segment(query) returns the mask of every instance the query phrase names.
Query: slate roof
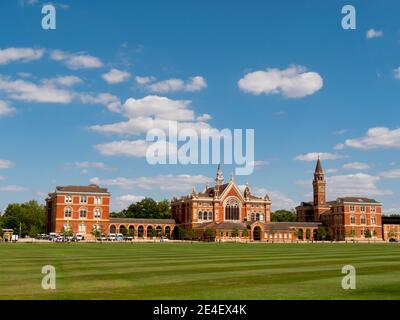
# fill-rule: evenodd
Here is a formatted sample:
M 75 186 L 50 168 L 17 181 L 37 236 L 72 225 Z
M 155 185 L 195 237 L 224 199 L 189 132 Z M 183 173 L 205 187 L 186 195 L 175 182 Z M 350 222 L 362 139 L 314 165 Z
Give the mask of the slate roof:
M 106 188 L 102 188 L 97 185 L 93 184 L 86 186 L 72 186 L 74 185 L 68 186 L 57 186 L 56 188 L 56 192 L 76 192 L 95 193 L 108 193 L 108 189 Z
M 110 218 L 110 224 L 114 223 L 129 224 L 174 224 L 176 223 L 174 219 L 156 219 L 138 218 Z

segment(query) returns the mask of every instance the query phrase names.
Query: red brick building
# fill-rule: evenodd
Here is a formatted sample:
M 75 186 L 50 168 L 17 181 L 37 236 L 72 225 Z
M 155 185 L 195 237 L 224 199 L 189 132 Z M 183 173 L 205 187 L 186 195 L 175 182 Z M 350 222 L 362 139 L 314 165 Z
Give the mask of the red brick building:
M 195 190 L 189 195 L 178 198 L 173 198 L 171 205 L 173 217 L 178 225 L 182 226 L 186 231 L 193 230 L 198 238 L 205 238 L 206 230 L 212 231 L 215 240 L 233 240 L 237 238 L 264 241 L 289 241 L 298 239 L 297 233 L 300 233 L 301 238 L 306 233 L 310 235 L 311 240 L 318 227 L 318 223 L 270 223 L 270 213 L 271 201 L 267 193 L 264 197 L 258 197 L 252 194 L 248 185 L 241 191 L 232 177 L 229 183 L 224 183 L 224 179 L 221 168 L 219 165 L 215 181 L 215 185 L 211 187 L 206 186 L 202 192 L 196 192 Z
M 95 227 L 105 233 L 109 230 L 110 194 L 107 189 L 92 184 L 88 186 L 58 186 L 54 192 L 49 194 L 46 200 L 47 212 L 47 233 L 54 232 L 58 234 L 63 230 L 72 230 L 74 234 L 79 234 L 84 235 L 85 239 L 92 238 L 92 232 Z
M 326 182 L 324 172 L 322 168 L 321 161 L 318 159 L 314 174 L 313 187 L 313 201 L 309 202 L 303 202 L 296 208 L 297 214 L 297 220 L 300 222 L 322 222 L 327 228 L 334 240 L 366 240 L 367 238 L 373 240 L 383 240 L 382 227 L 382 205 L 375 200 L 363 197 L 344 197 L 338 198 L 334 201 L 326 202 Z

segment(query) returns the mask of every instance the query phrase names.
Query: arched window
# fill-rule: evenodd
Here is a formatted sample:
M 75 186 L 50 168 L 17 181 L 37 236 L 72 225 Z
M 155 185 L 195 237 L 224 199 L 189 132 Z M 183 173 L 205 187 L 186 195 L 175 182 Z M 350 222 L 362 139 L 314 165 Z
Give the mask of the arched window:
M 138 229 L 138 236 L 139 238 L 143 238 L 144 236 L 144 228 L 143 226 L 139 226 Z
M 260 219 L 260 214 L 258 213 L 256 213 L 256 221 L 259 221 Z
M 82 220 L 83 219 L 87 217 L 87 209 L 85 208 L 80 208 L 79 212 L 79 216 Z
M 171 228 L 168 226 L 166 226 L 165 229 L 165 236 L 169 238 L 171 234 Z
M 254 222 L 255 220 L 255 214 L 253 213 L 251 213 L 251 222 Z
M 213 216 L 212 212 L 209 212 L 208 216 L 208 220 L 213 220 Z
M 64 213 L 64 217 L 67 218 L 71 218 L 72 216 L 72 209 L 70 207 L 66 207 L 68 208 L 65 208 Z
M 115 225 L 111 225 L 110 228 L 110 232 L 111 234 L 115 234 L 116 232 L 116 226 Z
M 157 226 L 156 229 L 156 235 L 157 237 L 161 237 L 162 235 L 162 227 L 161 226 Z
M 231 198 L 226 202 L 225 209 L 225 220 L 239 220 L 239 201 L 235 198 Z
M 201 220 L 203 219 L 203 216 L 201 210 L 198 214 L 198 219 Z
M 96 219 L 100 219 L 101 217 L 101 209 L 99 208 L 95 208 L 94 211 L 94 218 Z

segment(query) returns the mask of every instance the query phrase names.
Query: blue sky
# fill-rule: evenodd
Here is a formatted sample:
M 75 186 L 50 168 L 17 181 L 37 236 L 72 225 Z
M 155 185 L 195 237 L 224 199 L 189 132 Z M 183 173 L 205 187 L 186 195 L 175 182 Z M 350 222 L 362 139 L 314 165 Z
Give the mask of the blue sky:
M 399 22 L 400 4 L 396 1 L 351 1 L 357 12 L 357 30 L 342 30 L 341 25 L 343 1 L 112 1 L 67 1 L 54 3 L 57 10 L 57 29 L 44 31 L 41 27 L 43 1 L 37 0 L 3 0 L 0 4 L 0 120 L 0 209 L 11 202 L 37 199 L 41 201 L 57 185 L 98 183 L 109 188 L 113 195 L 113 208 L 118 209 L 146 195 L 159 199 L 189 193 L 194 186 L 201 191 L 208 177 L 214 178 L 217 167 L 208 165 L 166 165 L 150 166 L 136 144 L 128 156 L 126 142 L 143 140 L 145 132 L 122 123 L 130 121 L 142 125 L 144 119 L 164 119 L 161 115 L 163 106 L 179 108 L 168 117 L 178 116 L 181 110 L 191 113 L 183 120 L 195 126 L 199 124 L 216 128 L 253 128 L 255 132 L 255 157 L 258 164 L 253 175 L 236 177 L 238 184 L 249 182 L 253 193 L 270 193 L 274 209 L 294 207 L 299 201 L 311 199 L 311 182 L 316 154 L 320 153 L 327 173 L 329 198 L 345 195 L 357 195 L 375 198 L 383 203 L 386 212 L 397 212 L 399 207 L 400 139 L 398 102 L 400 97 L 400 30 Z M 227 179 L 235 167 L 227 165 L 222 167 Z

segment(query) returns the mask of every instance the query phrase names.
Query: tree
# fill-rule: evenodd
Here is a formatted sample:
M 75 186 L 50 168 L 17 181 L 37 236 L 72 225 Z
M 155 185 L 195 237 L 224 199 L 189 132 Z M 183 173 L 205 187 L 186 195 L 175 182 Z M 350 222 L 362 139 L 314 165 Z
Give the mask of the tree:
M 150 231 L 150 236 L 151 238 L 155 238 L 157 236 L 157 232 L 153 227 Z
M 294 210 L 290 211 L 286 210 L 278 210 L 276 211 L 271 213 L 271 222 L 294 222 L 297 220 L 297 216 Z
M 146 198 L 138 202 L 132 204 L 126 209 L 119 213 L 113 213 L 113 217 L 138 218 L 163 219 L 167 219 L 172 217 L 169 200 L 163 200 L 158 202 L 151 198 Z
M 388 233 L 388 238 L 395 238 L 396 235 L 394 231 L 392 230 L 391 229 Z
M 208 240 L 206 241 L 210 241 L 215 238 L 215 235 L 213 230 L 209 228 L 206 228 L 204 231 L 204 238 Z
M 321 226 L 319 226 L 317 232 L 318 241 L 319 240 L 323 240 L 321 241 L 325 240 L 327 233 L 325 227 Z
M 234 239 L 235 237 L 235 242 L 237 237 L 240 235 L 239 234 L 239 230 L 238 228 L 234 228 L 231 232 L 231 235 Z
M 66 229 L 63 227 L 60 232 L 60 234 L 64 237 L 68 237 L 73 236 L 73 232 L 72 229 L 68 228 L 70 229 Z
M 349 232 L 349 237 L 351 237 L 353 242 L 354 242 L 354 240 L 356 233 L 354 229 L 350 229 L 352 230 Z
M 246 239 L 246 243 L 247 243 L 247 239 L 249 236 L 249 232 L 247 228 L 242 231 L 242 236 Z
M 185 229 L 181 226 L 179 226 L 178 231 L 178 235 L 177 235 L 179 240 L 183 240 L 185 236 Z
M 334 232 L 332 228 L 330 226 L 327 231 L 327 236 L 330 241 L 333 241 L 334 239 Z
M 295 229 L 293 233 L 292 240 L 298 240 L 298 234 L 299 234 L 297 229 Z
M 96 241 L 103 233 L 101 224 L 100 226 L 94 226 L 91 233 L 94 237 Z
M 364 236 L 367 240 L 368 238 L 368 243 L 369 241 L 369 240 L 372 236 L 371 233 L 372 232 L 368 229 L 367 228 L 364 234 Z
M 1 219 L 3 228 L 13 229 L 15 233 L 19 234 L 21 225 L 21 235 L 23 236 L 32 234 L 36 235 L 45 231 L 46 217 L 46 211 L 44 205 L 39 205 L 37 201 L 32 200 L 21 204 L 15 203 L 8 205 Z
M 195 239 L 196 235 L 196 234 L 195 230 L 191 229 L 190 229 L 188 233 L 188 236 L 191 241 Z

